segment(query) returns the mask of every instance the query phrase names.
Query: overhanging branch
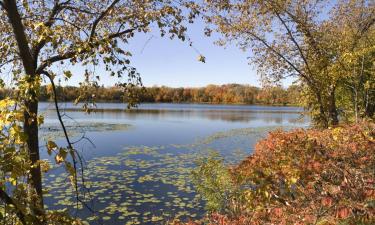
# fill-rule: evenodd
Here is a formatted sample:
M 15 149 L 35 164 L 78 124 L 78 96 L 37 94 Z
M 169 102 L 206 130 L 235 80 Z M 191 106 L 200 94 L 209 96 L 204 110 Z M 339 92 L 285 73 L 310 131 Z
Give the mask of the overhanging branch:
M 18 10 L 17 5 L 15 0 L 4 0 L 3 2 L 3 6 L 6 10 L 9 21 L 13 29 L 13 32 L 18 46 L 20 58 L 22 59 L 23 64 L 25 71 L 28 75 L 32 76 L 34 75 L 34 71 L 33 69 L 34 65 L 33 56 L 29 47 L 28 42 L 23 24 L 22 23 L 21 17 Z
M 51 27 L 53 24 L 55 20 L 55 16 L 59 14 L 64 7 L 63 6 L 63 5 L 68 3 L 69 1 L 61 3 L 60 4 L 58 0 L 55 0 L 54 6 L 53 7 L 50 13 L 46 22 L 44 22 L 44 26 L 49 27 Z M 43 40 L 36 44 L 32 50 L 32 52 L 34 59 L 34 65 L 37 65 L 38 56 L 41 49 L 45 46 L 46 42 L 46 40 Z
M 84 202 L 79 196 L 78 185 L 77 166 L 77 162 L 76 155 L 81 166 L 82 179 L 81 179 L 83 187 L 85 188 L 85 182 L 83 174 L 84 174 L 83 167 L 83 162 L 81 157 L 79 154 L 73 147 L 74 142 L 71 142 L 61 115 L 59 106 L 58 104 L 57 91 L 52 75 L 48 72 L 44 70 L 40 73 L 48 77 L 51 83 L 54 97 L 54 102 L 57 115 L 58 119 L 63 130 L 64 135 L 67 142 L 69 151 L 70 151 L 73 163 L 74 171 L 75 194 L 77 206 L 77 210 L 78 208 L 78 204 L 80 203 L 84 205 L 91 213 L 96 213 L 93 209 Z
M 62 54 L 52 56 L 49 58 L 43 61 L 39 66 L 36 71 L 36 74 L 42 74 L 42 73 L 47 67 L 56 62 L 61 61 L 72 58 L 76 56 L 82 55 L 88 52 L 90 50 L 86 50 L 84 49 L 78 52 L 77 50 L 68 51 Z M 108 37 L 104 38 L 101 40 L 93 42 L 88 42 L 94 45 L 96 45 L 101 41 L 106 39 L 109 40 L 120 37 L 124 35 L 132 32 L 138 28 L 139 27 L 134 27 L 136 28 L 131 28 L 115 33 L 108 35 Z
M 90 36 L 89 40 L 91 41 L 94 37 L 96 33 L 96 28 L 99 23 L 107 14 L 119 1 L 120 0 L 114 0 L 107 9 L 102 12 L 99 16 L 99 17 L 95 19 L 92 25 L 91 32 L 90 31 Z
M 302 50 L 302 49 L 293 35 L 291 30 L 290 29 L 287 25 L 285 21 L 282 19 L 281 15 L 277 12 L 275 12 L 276 15 L 283 25 L 287 31 L 288 35 L 293 43 L 296 47 L 297 48 L 300 55 L 306 66 L 307 70 L 311 77 L 311 75 L 312 75 L 310 67 L 306 57 L 305 56 Z

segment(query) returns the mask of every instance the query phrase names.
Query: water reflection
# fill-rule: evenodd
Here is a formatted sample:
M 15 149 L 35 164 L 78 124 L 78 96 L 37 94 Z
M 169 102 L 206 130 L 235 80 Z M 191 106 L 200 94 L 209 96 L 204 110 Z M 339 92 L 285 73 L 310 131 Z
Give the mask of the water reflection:
M 296 124 L 296 123 L 303 124 L 308 123 L 309 119 L 303 114 L 303 109 L 296 107 L 255 106 L 230 106 L 208 105 L 168 104 L 143 104 L 140 108 L 128 110 L 124 108 L 124 104 L 102 103 L 90 114 L 86 114 L 85 118 L 98 119 L 110 119 L 119 120 L 123 119 L 136 121 L 139 120 L 165 120 L 176 119 L 180 120 L 199 119 L 216 121 L 239 122 L 244 122 L 249 123 L 253 121 L 262 122 L 266 124 L 270 123 L 275 124 L 281 124 L 285 123 Z M 67 113 L 73 117 L 80 118 L 84 114 L 79 106 L 75 106 L 68 103 L 62 104 L 62 109 Z M 41 109 L 46 112 L 49 118 L 53 118 L 53 108 L 49 107 L 45 107 Z

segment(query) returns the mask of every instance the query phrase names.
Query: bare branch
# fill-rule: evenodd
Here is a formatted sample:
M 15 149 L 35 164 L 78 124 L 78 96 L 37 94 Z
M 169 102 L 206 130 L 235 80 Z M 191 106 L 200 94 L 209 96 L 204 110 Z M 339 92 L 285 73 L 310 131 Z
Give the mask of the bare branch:
M 9 21 L 13 29 L 13 31 L 19 50 L 19 54 L 23 62 L 24 67 L 27 74 L 33 76 L 31 75 L 34 75 L 33 65 L 34 67 L 33 56 L 30 50 L 24 27 L 22 23 L 20 15 L 15 1 L 13 0 L 4 0 L 4 8 L 6 9 Z
M 77 162 L 76 155 L 78 158 L 78 160 L 81 166 L 81 171 L 82 175 L 81 179 L 83 187 L 87 189 L 85 185 L 85 180 L 83 174 L 84 174 L 83 167 L 83 162 L 82 158 L 78 152 L 73 148 L 73 144 L 77 142 L 71 142 L 61 115 L 57 97 L 57 91 L 52 75 L 50 74 L 46 71 L 42 71 L 41 74 L 43 74 L 49 78 L 51 83 L 54 96 L 54 102 L 57 115 L 59 121 L 64 133 L 64 135 L 68 145 L 68 148 L 70 151 L 73 162 L 74 172 L 74 177 L 75 189 L 77 208 L 78 210 L 78 204 L 80 203 L 86 207 L 91 213 L 97 213 L 89 206 L 79 197 L 78 185 L 77 166 Z M 87 140 L 95 146 L 91 141 L 91 140 L 84 136 L 81 138 Z
M 70 151 L 73 162 L 74 172 L 75 173 L 74 176 L 75 188 L 77 204 L 79 202 L 79 198 L 77 174 L 77 164 L 75 156 L 77 154 L 75 154 L 73 146 L 71 142 L 64 123 L 61 116 L 58 104 L 57 93 L 56 87 L 52 76 L 46 71 L 42 71 L 42 74 L 46 75 L 50 80 L 51 83 L 54 96 L 54 102 L 57 115 L 58 119 L 63 130 L 64 135 L 67 142 L 69 151 Z M 77 209 L 78 207 L 78 205 L 77 205 Z
M 308 41 L 310 45 L 314 50 L 316 52 L 323 56 L 322 51 L 318 46 L 317 42 L 314 37 L 314 36 L 309 28 L 307 27 L 309 23 L 307 16 L 303 17 L 294 15 L 294 14 L 287 10 L 284 10 L 285 13 L 299 26 L 299 30 L 304 34 Z M 301 18 L 305 19 L 303 20 L 305 21 L 301 21 Z
M 98 13 L 91 12 L 91 11 L 80 8 L 79 8 L 69 5 L 65 6 L 64 9 L 68 10 L 75 11 L 88 14 L 91 15 L 95 15 Z
M 96 28 L 99 23 L 106 15 L 119 1 L 120 0 L 114 0 L 106 10 L 105 10 L 100 14 L 98 18 L 96 18 L 92 25 L 92 27 L 90 35 L 90 40 L 92 40 L 93 36 L 94 38 L 96 32 Z
M 279 52 L 274 48 L 265 40 L 257 35 L 251 32 L 247 31 L 244 32 L 248 34 L 251 36 L 262 43 L 264 46 L 275 54 L 281 59 L 284 61 L 292 68 L 310 84 L 312 84 L 311 81 L 301 70 L 282 54 Z
M 131 28 L 115 33 L 109 35 L 108 38 L 108 39 L 112 39 L 120 37 L 124 35 L 132 32 L 138 28 L 139 27 L 134 27 L 136 28 Z
M 55 19 L 55 17 L 62 9 L 62 4 L 60 4 L 58 0 L 55 0 L 54 6 L 53 7 L 49 15 L 47 20 L 44 24 L 44 26 L 49 27 L 51 27 L 52 26 Z M 46 42 L 46 40 L 42 40 L 33 48 L 32 52 L 34 59 L 34 65 L 36 66 L 37 64 L 38 56 L 41 49 L 45 46 Z
M 70 21 L 66 20 L 62 18 L 55 18 L 56 21 L 61 21 L 68 24 L 77 29 L 83 32 L 88 36 L 90 35 L 83 29 L 84 28 L 78 26 L 74 23 Z
M 291 30 L 290 29 L 287 25 L 285 21 L 284 21 L 279 13 L 275 11 L 275 13 L 278 18 L 281 22 L 287 31 L 288 35 L 298 50 L 302 59 L 304 62 L 306 66 L 307 70 L 310 75 L 312 75 L 310 67 L 306 57 L 305 56 L 302 50 L 302 49 L 294 37 Z
M 0 68 L 1 68 L 7 64 L 13 62 L 17 60 L 19 60 L 19 58 L 18 57 L 14 57 L 14 58 L 8 60 L 0 64 Z

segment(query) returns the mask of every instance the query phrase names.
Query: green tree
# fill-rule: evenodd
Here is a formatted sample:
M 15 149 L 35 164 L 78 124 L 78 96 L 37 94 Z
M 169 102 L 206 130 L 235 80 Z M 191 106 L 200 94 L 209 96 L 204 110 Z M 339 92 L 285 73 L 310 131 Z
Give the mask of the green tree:
M 375 20 L 374 8 L 363 8 L 363 4 L 359 1 L 351 1 L 335 10 L 335 23 L 330 25 L 330 32 L 327 34 L 332 41 L 336 61 L 330 66 L 330 70 L 337 74 L 340 77 L 338 91 L 338 106 L 341 108 L 346 119 L 357 122 L 362 118 L 373 118 L 375 110 L 375 67 L 374 63 L 375 53 L 375 30 L 373 25 Z
M 218 31 L 224 37 L 218 42 L 222 45 L 235 40 L 242 49 L 251 51 L 252 62 L 256 64 L 259 72 L 266 81 L 276 82 L 287 77 L 296 77 L 306 89 L 306 105 L 311 111 L 314 121 L 321 126 L 337 125 L 339 121 L 339 113 L 337 105 L 337 92 L 344 77 L 348 76 L 343 68 L 337 66 L 341 58 L 348 51 L 342 43 L 350 37 L 349 41 L 357 51 L 366 47 L 360 43 L 373 34 L 375 17 L 375 5 L 373 1 L 349 0 L 345 1 L 295 0 L 255 0 L 227 1 L 208 0 L 204 7 L 206 12 L 205 19 L 215 27 L 207 29 L 207 34 L 211 34 L 211 29 Z M 342 27 L 351 27 L 341 32 L 336 32 Z M 366 59 L 373 62 L 373 56 Z M 351 25 L 354 20 L 356 25 Z M 353 6 L 355 10 L 351 10 Z

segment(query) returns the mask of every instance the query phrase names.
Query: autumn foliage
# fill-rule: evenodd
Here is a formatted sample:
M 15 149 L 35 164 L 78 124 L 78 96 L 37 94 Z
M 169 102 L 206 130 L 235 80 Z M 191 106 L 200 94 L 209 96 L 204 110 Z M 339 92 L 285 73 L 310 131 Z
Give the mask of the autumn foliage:
M 99 87 L 92 86 L 88 88 L 87 86 L 76 87 L 72 86 L 57 86 L 59 100 L 63 102 L 73 102 L 77 99 L 97 101 L 114 102 L 127 102 L 131 101 L 127 94 L 132 90 L 133 95 L 139 102 L 158 103 L 201 103 L 224 104 L 250 104 L 273 105 L 300 105 L 301 93 L 302 88 L 296 85 L 292 85 L 287 88 L 276 86 L 269 86 L 261 88 L 249 85 L 233 84 L 226 84 L 224 85 L 208 85 L 204 87 L 197 87 L 193 88 L 185 87 L 175 88 L 164 86 L 142 87 L 135 87 L 131 90 L 116 86 L 112 87 Z M 50 85 L 46 86 L 41 86 L 39 98 L 40 101 L 52 101 L 54 96 Z M 11 94 L 12 90 L 0 88 L 0 100 Z
M 288 132 L 280 131 L 271 132 L 267 138 L 257 143 L 255 153 L 230 170 L 233 184 L 236 188 L 236 194 L 229 195 L 225 212 L 215 212 L 207 219 L 209 224 L 339 224 L 375 224 L 375 217 L 375 123 L 363 123 L 358 125 L 337 127 L 324 130 L 311 129 L 307 130 L 299 129 Z

